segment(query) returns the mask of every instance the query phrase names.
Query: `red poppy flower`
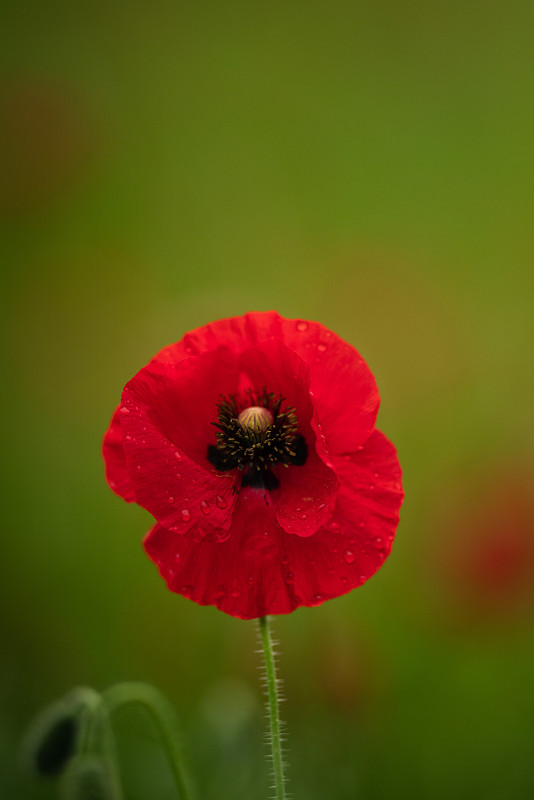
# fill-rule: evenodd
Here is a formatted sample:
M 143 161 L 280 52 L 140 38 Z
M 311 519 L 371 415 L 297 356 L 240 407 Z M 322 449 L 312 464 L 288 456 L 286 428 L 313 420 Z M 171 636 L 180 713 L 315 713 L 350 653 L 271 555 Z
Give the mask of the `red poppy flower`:
M 126 385 L 103 443 L 107 482 L 117 494 L 146 508 L 158 521 L 145 538 L 145 548 L 171 590 L 202 604 L 212 604 L 235 617 L 250 618 L 289 612 L 302 605 L 311 606 L 343 594 L 366 581 L 380 567 L 391 549 L 402 499 L 401 472 L 394 446 L 374 426 L 380 399 L 373 376 L 356 350 L 319 323 L 284 319 L 273 311 L 220 320 L 191 332 L 179 342 L 163 349 Z

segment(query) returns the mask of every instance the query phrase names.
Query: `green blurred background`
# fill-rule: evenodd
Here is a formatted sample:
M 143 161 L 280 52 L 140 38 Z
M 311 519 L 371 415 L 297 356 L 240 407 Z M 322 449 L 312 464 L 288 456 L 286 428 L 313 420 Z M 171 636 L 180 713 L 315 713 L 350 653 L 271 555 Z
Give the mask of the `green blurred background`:
M 289 733 L 290 787 L 295 798 L 522 800 L 534 796 L 534 599 L 533 394 L 534 6 L 529 0 L 321 2 L 95 2 L 3 0 L 1 14 L 0 163 L 4 349 L 2 405 L 2 489 L 0 798 L 55 798 L 57 786 L 28 777 L 16 765 L 19 738 L 35 711 L 76 684 L 102 689 L 119 680 L 147 680 L 168 693 L 180 715 L 203 800 L 268 797 L 254 626 L 169 593 L 140 547 L 150 516 L 116 499 L 104 482 L 99 444 L 124 383 L 160 348 L 212 319 L 256 309 L 320 320 L 359 348 L 377 377 L 382 397 L 379 425 L 397 445 L 405 476 L 406 499 L 393 555 L 372 582 L 345 597 L 277 619 Z M 128 800 L 174 798 L 169 775 L 143 718 L 124 712 L 120 735 Z

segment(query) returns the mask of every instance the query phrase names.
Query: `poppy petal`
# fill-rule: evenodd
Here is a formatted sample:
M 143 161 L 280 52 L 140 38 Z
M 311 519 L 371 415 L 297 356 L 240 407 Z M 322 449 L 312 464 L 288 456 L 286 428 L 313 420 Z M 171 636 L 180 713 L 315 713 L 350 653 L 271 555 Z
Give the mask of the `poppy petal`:
M 137 501 L 155 516 L 158 521 L 180 533 L 184 533 L 196 523 L 209 516 L 212 523 L 225 529 L 229 528 L 234 498 L 235 475 L 229 474 L 217 474 L 207 459 L 206 437 L 213 436 L 210 418 L 213 403 L 211 393 L 206 392 L 206 385 L 227 391 L 227 381 L 235 381 L 235 361 L 227 350 L 221 348 L 216 352 L 185 360 L 178 369 L 169 369 L 153 362 L 141 371 L 128 383 L 123 392 L 121 410 L 121 419 L 125 457 Z M 210 401 L 206 401 L 205 394 L 209 394 Z
M 243 316 L 213 322 L 189 333 L 179 342 L 163 349 L 155 358 L 160 362 L 175 363 L 186 357 L 215 349 L 223 342 L 238 353 L 273 338 L 282 342 L 301 357 L 308 367 L 310 385 L 319 418 L 328 434 L 328 441 L 333 453 L 351 452 L 366 440 L 374 428 L 380 400 L 374 377 L 365 361 L 355 348 L 318 322 L 283 318 L 276 311 L 264 312 L 251 312 Z
M 104 437 L 102 448 L 105 465 L 105 473 L 108 484 L 113 491 L 128 502 L 132 502 L 136 500 L 129 473 L 122 443 L 122 435 L 120 407 L 117 407 L 114 413 L 109 427 Z
M 222 542 L 213 537 L 196 537 L 194 528 L 185 536 L 179 536 L 157 524 L 145 538 L 145 548 L 170 588 L 202 605 L 214 605 L 230 615 L 246 619 L 271 614 L 285 614 L 301 606 L 313 606 L 345 593 L 362 584 L 380 568 L 391 548 L 403 495 L 400 485 L 401 472 L 395 449 L 382 433 L 376 431 L 362 449 L 338 466 L 341 472 L 352 475 L 351 489 L 340 489 L 337 505 L 330 521 L 310 537 L 289 535 L 276 521 L 273 506 L 266 503 L 260 492 L 243 489 L 234 511 L 231 536 Z

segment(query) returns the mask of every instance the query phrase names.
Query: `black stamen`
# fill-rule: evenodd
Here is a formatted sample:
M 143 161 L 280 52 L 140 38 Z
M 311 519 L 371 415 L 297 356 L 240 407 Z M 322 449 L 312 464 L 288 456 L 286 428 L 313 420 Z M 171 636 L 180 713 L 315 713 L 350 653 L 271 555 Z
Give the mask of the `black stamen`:
M 307 458 L 308 448 L 304 438 L 298 431 L 298 421 L 294 410 L 291 406 L 281 410 L 284 398 L 268 393 L 264 387 L 261 393 L 256 393 L 251 390 L 247 392 L 247 399 L 240 404 L 235 396 L 223 397 L 217 405 L 218 421 L 211 423 L 217 428 L 216 437 L 216 444 L 208 444 L 207 457 L 216 470 L 223 472 L 238 469 L 243 471 L 242 485 L 272 491 L 280 485 L 278 479 L 272 471 L 272 467 L 277 464 L 302 466 Z M 264 429 L 258 430 L 240 424 L 238 418 L 241 408 L 248 408 L 252 406 L 263 407 L 269 411 L 274 421 Z

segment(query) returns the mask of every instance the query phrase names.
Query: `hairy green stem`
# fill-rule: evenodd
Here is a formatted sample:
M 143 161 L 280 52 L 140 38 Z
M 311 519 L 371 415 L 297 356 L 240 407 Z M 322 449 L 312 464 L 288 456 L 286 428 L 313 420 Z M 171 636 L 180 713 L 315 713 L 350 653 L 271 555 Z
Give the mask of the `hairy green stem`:
M 276 800 L 285 800 L 286 796 L 285 789 L 285 781 L 280 718 L 279 707 L 278 680 L 276 676 L 276 669 L 272 638 L 269 623 L 269 618 L 264 616 L 258 619 L 263 651 L 267 694 L 267 702 L 269 717 L 270 733 L 269 737 L 271 748 L 275 794 Z

